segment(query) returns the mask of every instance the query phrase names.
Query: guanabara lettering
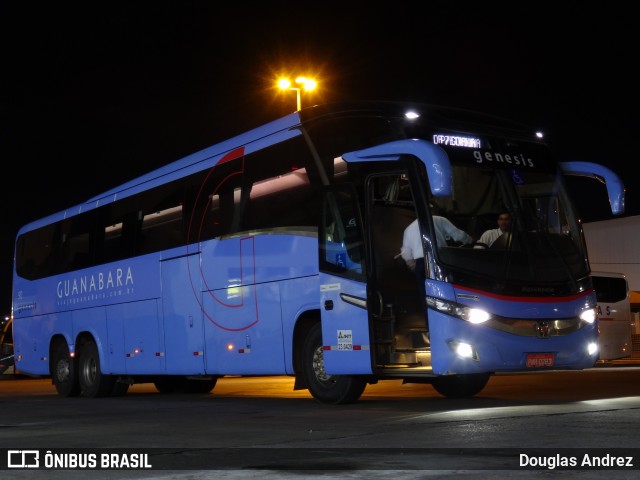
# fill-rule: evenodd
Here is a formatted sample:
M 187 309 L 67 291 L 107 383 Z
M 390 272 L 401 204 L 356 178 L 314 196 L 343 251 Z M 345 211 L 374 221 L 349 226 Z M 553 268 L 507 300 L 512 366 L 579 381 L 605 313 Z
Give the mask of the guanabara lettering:
M 119 268 L 109 271 L 75 277 L 58 282 L 56 291 L 59 299 L 89 293 L 94 293 L 125 286 L 134 285 L 134 280 L 132 271 L 129 266 L 126 270 Z

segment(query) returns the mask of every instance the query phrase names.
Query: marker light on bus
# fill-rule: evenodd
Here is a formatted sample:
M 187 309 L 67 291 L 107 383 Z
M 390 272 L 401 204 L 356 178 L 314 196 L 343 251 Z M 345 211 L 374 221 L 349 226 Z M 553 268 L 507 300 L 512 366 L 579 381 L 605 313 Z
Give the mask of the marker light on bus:
M 589 355 L 595 355 L 598 351 L 598 345 L 596 342 L 592 342 L 588 344 L 587 349 Z
M 429 307 L 444 313 L 455 316 L 465 321 L 475 324 L 479 324 L 488 321 L 491 317 L 489 313 L 481 309 L 468 307 L 460 304 L 432 297 L 427 297 L 427 303 Z

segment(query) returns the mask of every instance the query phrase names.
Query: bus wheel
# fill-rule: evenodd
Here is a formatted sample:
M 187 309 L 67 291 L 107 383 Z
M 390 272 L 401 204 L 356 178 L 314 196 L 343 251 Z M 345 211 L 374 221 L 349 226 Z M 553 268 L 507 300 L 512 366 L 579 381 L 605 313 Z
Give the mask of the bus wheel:
M 442 395 L 449 398 L 468 398 L 473 396 L 480 392 L 486 385 L 490 377 L 490 373 L 479 373 L 477 374 L 472 374 L 450 375 L 440 376 L 433 379 L 432 384 L 433 388 Z
M 63 342 L 57 342 L 53 349 L 52 355 L 51 370 L 52 380 L 58 394 L 65 397 L 71 397 L 79 395 L 80 391 L 76 364 L 76 360 L 70 356 L 67 345 Z
M 215 386 L 218 378 L 214 377 L 210 379 L 187 379 L 184 385 L 184 393 L 188 393 L 201 394 L 210 393 Z
M 154 381 L 154 385 L 160 393 L 165 394 L 179 393 L 183 391 L 184 385 L 186 381 L 185 377 L 179 376 L 160 376 Z
M 84 343 L 80 351 L 78 366 L 78 374 L 81 391 L 83 396 L 90 398 L 110 396 L 114 390 L 115 377 L 107 375 L 102 375 L 100 367 L 100 360 L 97 346 L 93 340 L 89 340 Z
M 343 404 L 352 403 L 359 399 L 367 384 L 366 380 L 357 376 L 341 375 L 330 375 L 325 372 L 322 344 L 321 324 L 315 324 L 308 333 L 303 346 L 303 375 L 310 393 L 314 398 L 323 403 L 330 404 Z

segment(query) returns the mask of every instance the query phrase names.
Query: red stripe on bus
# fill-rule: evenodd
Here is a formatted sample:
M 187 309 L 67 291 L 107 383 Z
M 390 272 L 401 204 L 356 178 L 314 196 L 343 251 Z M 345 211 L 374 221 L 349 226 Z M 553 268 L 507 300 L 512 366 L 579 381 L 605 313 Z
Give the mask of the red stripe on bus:
M 550 297 L 552 296 L 538 297 L 510 296 L 495 294 L 483 291 L 455 285 L 454 288 L 457 290 L 462 290 L 467 292 L 471 292 L 478 295 L 485 296 L 505 301 L 539 303 L 549 303 L 568 302 L 585 297 L 592 293 L 595 290 L 591 289 L 577 294 L 559 297 Z

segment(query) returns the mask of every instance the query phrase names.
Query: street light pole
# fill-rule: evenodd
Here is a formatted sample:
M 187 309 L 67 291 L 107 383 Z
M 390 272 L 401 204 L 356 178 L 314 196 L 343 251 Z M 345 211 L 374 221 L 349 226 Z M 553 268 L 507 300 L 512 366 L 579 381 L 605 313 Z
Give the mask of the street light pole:
M 301 89 L 299 88 L 291 87 L 291 90 L 295 90 L 296 91 L 297 105 L 297 111 L 300 111 L 301 109 Z
M 296 92 L 296 111 L 300 111 L 302 106 L 301 105 L 301 92 L 303 88 L 306 91 L 310 91 L 316 88 L 317 84 L 316 80 L 309 79 L 305 77 L 296 77 L 295 83 L 303 85 L 300 87 L 293 87 L 289 79 L 283 78 L 278 81 L 278 85 L 281 90 L 292 90 Z

